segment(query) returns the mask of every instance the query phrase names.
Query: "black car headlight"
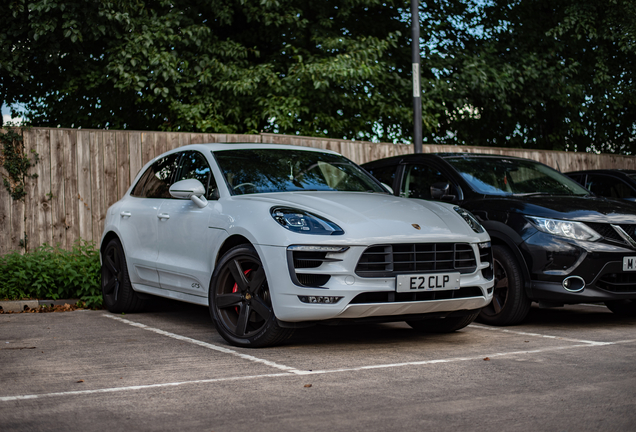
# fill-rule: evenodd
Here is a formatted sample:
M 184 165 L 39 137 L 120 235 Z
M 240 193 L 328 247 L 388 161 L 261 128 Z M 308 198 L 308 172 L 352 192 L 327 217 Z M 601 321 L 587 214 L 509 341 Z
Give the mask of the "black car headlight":
M 289 230 L 298 233 L 320 235 L 341 235 L 345 233 L 338 225 L 322 217 L 315 215 L 303 210 L 281 207 L 275 207 L 271 209 L 271 215 L 280 225 Z
M 581 222 L 569 221 L 529 216 L 525 216 L 541 231 L 550 234 L 571 239 L 591 241 L 595 241 L 601 238 L 599 234 L 591 228 Z
M 474 232 L 478 233 L 482 233 L 485 231 L 483 227 L 472 213 L 460 207 L 455 206 L 454 209 L 466 222 L 470 226 Z

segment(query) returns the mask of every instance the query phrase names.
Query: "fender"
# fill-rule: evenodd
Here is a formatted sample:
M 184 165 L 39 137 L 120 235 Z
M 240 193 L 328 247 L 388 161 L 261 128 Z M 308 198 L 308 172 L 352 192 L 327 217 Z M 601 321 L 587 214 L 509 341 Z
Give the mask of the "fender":
M 528 264 L 520 250 L 519 245 L 524 241 L 519 234 L 507 225 L 501 222 L 495 221 L 489 221 L 480 221 L 490 236 L 493 243 L 503 243 L 511 250 L 520 264 L 524 278 L 524 288 L 527 296 L 532 299 L 532 282 Z

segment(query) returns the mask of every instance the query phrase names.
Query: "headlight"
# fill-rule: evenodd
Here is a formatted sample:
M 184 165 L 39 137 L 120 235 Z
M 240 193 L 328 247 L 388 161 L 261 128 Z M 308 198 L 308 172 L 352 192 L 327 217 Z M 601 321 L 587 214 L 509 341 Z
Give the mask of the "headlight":
M 280 207 L 275 207 L 271 209 L 271 215 L 280 225 L 289 230 L 298 233 L 322 235 L 341 235 L 345 233 L 339 226 L 332 222 L 325 219 L 302 210 Z
M 543 232 L 554 235 L 567 238 L 579 240 L 596 241 L 602 237 L 595 231 L 583 223 L 579 222 L 552 219 L 528 216 L 525 216 L 530 220 L 531 220 L 538 229 Z
M 455 206 L 454 209 L 468 224 L 472 228 L 474 232 L 478 233 L 482 233 L 485 231 L 483 227 L 472 213 L 460 207 Z

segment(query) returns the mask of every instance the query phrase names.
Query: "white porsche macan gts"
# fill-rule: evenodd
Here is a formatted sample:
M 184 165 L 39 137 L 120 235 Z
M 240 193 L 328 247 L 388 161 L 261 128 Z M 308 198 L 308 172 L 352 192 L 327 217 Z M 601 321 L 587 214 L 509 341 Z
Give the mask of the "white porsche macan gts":
M 406 321 L 414 329 L 426 332 L 451 332 L 467 326 L 492 299 L 493 277 L 490 237 L 470 213 L 454 205 L 391 196 L 384 186 L 355 164 L 337 153 L 313 148 L 263 144 L 196 144 L 175 149 L 153 159 L 142 169 L 123 198 L 108 209 L 101 246 L 103 304 L 112 312 L 133 312 L 142 309 L 150 294 L 207 306 L 218 332 L 229 344 L 246 347 L 261 347 L 277 344 L 289 337 L 295 328 L 318 323 Z

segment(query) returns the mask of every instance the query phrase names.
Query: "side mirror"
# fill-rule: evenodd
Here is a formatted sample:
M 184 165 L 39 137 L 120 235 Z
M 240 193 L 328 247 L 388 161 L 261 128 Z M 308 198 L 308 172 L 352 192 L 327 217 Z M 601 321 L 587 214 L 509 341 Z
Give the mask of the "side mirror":
M 191 199 L 198 207 L 203 208 L 208 204 L 207 200 L 205 197 L 205 188 L 199 180 L 195 179 L 186 179 L 174 183 L 169 189 L 170 194 L 173 198 L 180 199 Z
M 456 199 L 455 195 L 449 195 L 450 189 L 450 183 L 439 182 L 432 185 L 430 187 L 431 198 L 435 200 L 440 200 L 450 202 L 454 201 Z

